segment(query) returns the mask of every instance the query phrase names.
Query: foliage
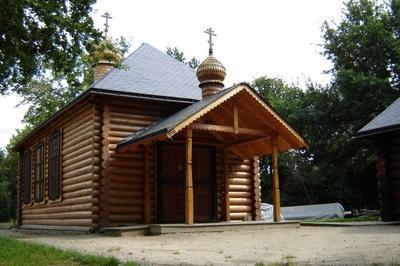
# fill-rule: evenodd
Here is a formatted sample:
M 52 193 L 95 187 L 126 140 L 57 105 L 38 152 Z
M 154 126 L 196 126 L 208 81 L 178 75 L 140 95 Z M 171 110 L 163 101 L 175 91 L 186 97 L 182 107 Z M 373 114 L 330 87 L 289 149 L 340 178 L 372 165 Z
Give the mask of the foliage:
M 9 221 L 10 219 L 10 201 L 9 182 L 7 176 L 3 175 L 0 175 L 0 222 L 3 221 Z M 9 170 L 4 168 L 6 168 L 5 160 L 5 156 L 4 151 L 0 150 L 0 173 L 5 173 Z
M 183 63 L 184 63 L 193 69 L 196 69 L 200 63 L 200 61 L 194 57 L 187 61 L 187 60 L 185 57 L 183 52 L 176 47 L 170 48 L 172 47 L 167 47 L 166 49 L 166 53 L 177 60 Z
M 64 76 L 59 76 L 48 78 L 35 79 L 20 89 L 19 94 L 22 98 L 21 104 L 28 105 L 28 109 L 24 116 L 23 122 L 27 125 L 32 128 L 36 126 L 45 120 L 68 103 L 75 99 L 78 95 L 85 91 L 93 82 L 93 73 L 92 66 L 98 59 L 99 54 L 95 54 L 94 51 L 100 52 L 104 49 L 111 51 L 119 51 L 119 56 L 124 57 L 128 50 L 129 50 L 130 44 L 123 36 L 114 40 L 107 40 L 107 44 L 95 45 L 89 49 L 94 53 L 82 55 L 82 66 L 81 70 L 84 78 L 82 82 L 73 86 L 70 85 L 65 81 Z M 117 59 L 119 60 L 117 67 L 125 67 L 120 63 L 121 59 Z
M 323 26 L 324 48 L 324 55 L 334 63 L 331 71 L 334 77 L 333 85 L 341 97 L 342 111 L 342 118 L 350 134 L 354 133 L 384 109 L 399 96 L 400 74 L 400 41 L 399 37 L 400 23 L 399 11 L 400 1 L 393 0 L 390 5 L 379 3 L 373 0 L 352 0 L 345 3 L 342 21 L 337 25 L 325 22 Z
M 0 266 L 25 265 L 72 265 L 76 266 L 81 265 L 120 266 L 118 265 L 127 266 L 139 265 L 131 261 L 123 263 L 113 257 L 106 257 L 90 255 L 84 255 L 74 251 L 65 251 L 45 245 L 24 242 L 5 237 L 0 237 Z
M 309 149 L 302 151 L 289 151 L 279 155 L 279 169 L 281 193 L 281 201 L 284 206 L 292 205 L 333 202 L 339 201 L 348 208 L 361 206 L 376 207 L 376 198 L 370 195 L 376 195 L 376 180 L 373 174 L 371 179 L 361 179 L 366 171 L 374 172 L 374 165 L 350 159 L 347 150 L 351 147 L 355 146 L 354 141 L 346 131 L 345 125 L 340 124 L 340 98 L 336 90 L 329 88 L 325 88 L 309 83 L 304 91 L 295 86 L 290 86 L 281 80 L 262 77 L 255 80 L 252 85 L 266 101 L 270 103 L 281 115 L 309 141 Z M 263 157 L 260 164 L 263 190 L 268 192 L 263 195 L 263 200 L 271 202 L 270 194 L 271 188 L 271 178 L 270 157 Z M 359 173 L 356 172 L 357 167 L 361 169 Z
M 81 66 L 81 54 L 88 46 L 91 41 L 99 40 L 100 34 L 93 26 L 93 21 L 90 15 L 95 0 L 72 1 L 57 1 L 53 0 L 43 1 L 13 0 L 2 0 L 0 4 L 1 8 L 0 17 L 0 93 L 4 94 L 11 90 L 19 91 L 20 88 L 30 82 L 33 77 L 40 77 L 46 75 L 46 69 L 50 69 L 54 76 L 63 75 L 70 85 L 75 86 L 81 82 L 82 75 Z

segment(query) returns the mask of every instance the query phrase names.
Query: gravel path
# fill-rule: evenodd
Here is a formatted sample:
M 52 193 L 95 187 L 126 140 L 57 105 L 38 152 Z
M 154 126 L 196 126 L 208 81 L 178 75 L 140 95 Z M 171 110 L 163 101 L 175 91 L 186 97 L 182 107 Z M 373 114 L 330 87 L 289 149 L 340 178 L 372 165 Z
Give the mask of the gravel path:
M 386 226 L 338 227 L 305 227 L 285 229 L 271 229 L 251 231 L 190 234 L 181 234 L 154 236 L 108 237 L 95 234 L 79 235 L 49 234 L 4 230 L 0 230 L 0 235 L 8 235 L 12 237 L 34 242 L 48 244 L 65 249 L 73 249 L 78 251 L 106 256 L 114 256 L 122 260 L 133 260 L 146 265 L 249 265 L 255 265 L 258 261 L 267 264 L 273 262 L 286 262 L 290 260 L 300 264 L 322 264 L 361 265 L 377 263 L 388 264 L 400 263 L 400 226 Z

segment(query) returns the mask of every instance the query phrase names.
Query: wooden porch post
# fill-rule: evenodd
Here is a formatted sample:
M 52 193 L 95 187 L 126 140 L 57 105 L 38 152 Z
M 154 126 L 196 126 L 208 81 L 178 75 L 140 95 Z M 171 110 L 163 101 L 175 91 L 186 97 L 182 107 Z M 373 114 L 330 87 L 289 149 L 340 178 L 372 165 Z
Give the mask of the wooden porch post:
M 273 136 L 271 139 L 272 155 L 272 168 L 273 172 L 272 181 L 273 189 L 272 193 L 273 201 L 273 217 L 275 222 L 279 222 L 281 220 L 280 215 L 281 217 L 280 204 L 280 191 L 279 186 L 278 165 L 278 155 L 277 140 L 277 136 Z
M 193 203 L 194 205 L 193 196 L 193 188 L 192 165 L 192 129 L 188 128 L 186 132 L 185 148 L 186 154 L 186 180 L 185 203 L 185 218 L 186 224 L 193 224 L 194 218 L 194 208 Z

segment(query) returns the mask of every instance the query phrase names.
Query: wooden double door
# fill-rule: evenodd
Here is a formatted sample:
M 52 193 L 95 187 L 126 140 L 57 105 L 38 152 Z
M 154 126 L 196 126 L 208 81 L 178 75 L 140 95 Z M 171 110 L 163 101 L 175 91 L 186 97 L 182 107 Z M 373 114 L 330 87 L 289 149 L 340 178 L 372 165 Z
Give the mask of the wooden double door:
M 183 144 L 161 144 L 158 148 L 158 181 L 157 185 L 158 195 L 158 219 L 160 223 L 183 223 L 185 220 L 185 181 L 186 173 L 185 150 Z M 207 222 L 216 221 L 216 181 L 215 174 L 216 170 L 215 155 L 215 147 L 201 146 L 194 145 L 192 156 L 193 182 L 194 206 L 194 222 Z

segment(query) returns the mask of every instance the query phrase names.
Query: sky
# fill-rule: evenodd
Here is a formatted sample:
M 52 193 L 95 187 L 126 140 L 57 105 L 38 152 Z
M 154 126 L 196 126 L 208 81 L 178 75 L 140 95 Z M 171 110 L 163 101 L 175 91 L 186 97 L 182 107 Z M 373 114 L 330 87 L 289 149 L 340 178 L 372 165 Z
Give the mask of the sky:
M 93 9 L 92 16 L 98 29 L 104 30 L 104 19 L 100 16 L 108 11 L 111 15 L 109 34 L 114 38 L 124 36 L 131 42 L 131 52 L 145 42 L 164 52 L 167 46 L 177 47 L 184 52 L 186 58 L 195 57 L 203 61 L 208 54 L 208 37 L 203 31 L 211 26 L 217 35 L 214 39 L 214 56 L 225 65 L 227 72 L 225 87 L 245 81 L 250 82 L 258 77 L 263 76 L 282 78 L 287 82 L 302 86 L 307 79 L 323 84 L 329 83 L 331 76 L 322 72 L 331 68 L 330 62 L 321 55 L 322 47 L 321 27 L 324 21 L 339 21 L 343 7 L 342 0 L 246 0 L 204 0 L 200 1 L 190 0 L 149 0 L 143 1 L 121 0 L 98 0 Z M 23 115 L 28 107 L 24 106 L 16 107 L 20 100 L 16 95 L 0 96 L 0 114 L 2 114 L 0 126 L 0 148 L 5 147 L 16 128 L 21 128 Z

